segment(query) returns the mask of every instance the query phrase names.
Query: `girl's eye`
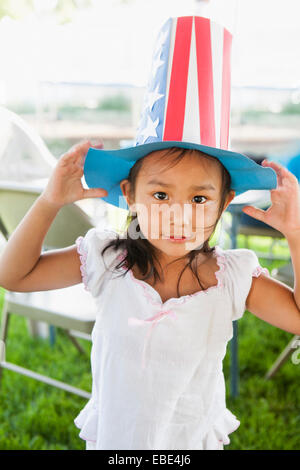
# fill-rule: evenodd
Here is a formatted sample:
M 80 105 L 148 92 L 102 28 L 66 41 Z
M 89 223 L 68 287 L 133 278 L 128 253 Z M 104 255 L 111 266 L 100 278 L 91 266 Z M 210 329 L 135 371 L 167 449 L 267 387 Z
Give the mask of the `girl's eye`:
M 196 196 L 195 195 L 194 199 L 197 198 L 202 198 L 206 199 L 206 197 L 202 196 L 198 196 L 200 195 Z M 200 203 L 199 199 L 197 202 L 196 200 L 197 204 L 199 202 Z
M 163 196 L 164 196 L 168 195 L 164 192 L 159 192 L 161 191 L 154 193 L 153 196 L 156 197 L 156 195 L 161 195 L 156 199 L 162 200 L 165 200 Z M 198 200 L 201 198 L 207 199 L 205 198 L 207 197 L 197 195 L 197 196 L 194 197 L 194 199 L 199 199 L 195 201 L 197 202 L 195 203 L 200 203 L 202 202 Z M 159 197 L 161 196 L 162 194 L 162 197 Z
M 156 194 L 165 195 L 167 194 L 164 192 L 157 192 L 153 194 L 154 198 Z M 164 200 L 165 199 L 157 198 L 160 200 Z

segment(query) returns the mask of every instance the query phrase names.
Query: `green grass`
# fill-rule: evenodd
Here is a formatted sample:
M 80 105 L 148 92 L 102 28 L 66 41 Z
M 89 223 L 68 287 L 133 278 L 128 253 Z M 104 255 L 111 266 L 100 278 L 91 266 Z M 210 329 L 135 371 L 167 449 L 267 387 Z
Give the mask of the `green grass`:
M 227 393 L 227 406 L 241 422 L 240 427 L 230 435 L 230 445 L 224 446 L 225 450 L 295 450 L 300 448 L 300 391 L 299 387 L 300 365 L 294 365 L 289 358 L 272 380 L 266 381 L 263 376 L 293 335 L 272 326 L 246 311 L 242 319 L 238 321 L 239 337 L 239 366 L 240 370 L 239 395 L 236 399 L 230 398 L 230 342 L 223 364 Z M 4 369 L 0 390 L 0 449 L 61 450 L 85 449 L 85 442 L 78 437 L 79 431 L 72 422 L 87 401 L 84 399 Z M 80 339 L 80 344 L 85 348 L 86 356 L 81 355 L 67 338 L 62 331 L 58 329 L 55 345 L 51 347 L 48 340 L 31 338 L 27 331 L 26 319 L 12 314 L 7 343 L 6 359 L 25 367 L 30 367 L 37 371 L 68 382 L 73 385 L 87 390 L 91 390 L 90 357 L 91 343 Z M 256 250 L 268 251 L 270 239 L 252 237 L 249 248 Z M 261 265 L 271 269 L 285 263 L 276 261 L 269 265 L 265 260 L 261 260 Z M 244 237 L 240 235 L 238 239 L 238 247 L 244 247 Z M 0 288 L 0 310 L 2 310 L 4 290 Z M 275 251 L 285 254 L 288 248 L 277 247 Z
M 0 450 L 17 449 L 51 450 L 60 449 L 85 449 L 85 443 L 78 436 L 79 431 L 73 423 L 75 417 L 83 407 L 87 400 L 73 394 L 63 391 L 8 370 L 4 369 L 0 389 Z M 61 329 L 57 329 L 56 341 L 53 347 L 49 341 L 41 338 L 33 338 L 29 335 L 25 318 L 17 315 L 11 315 L 6 346 L 6 360 L 59 380 L 65 381 L 79 388 L 91 391 L 90 356 L 91 343 L 84 340 L 78 340 L 87 352 L 85 356 L 79 353 Z M 1 288 L 1 311 L 4 290 Z

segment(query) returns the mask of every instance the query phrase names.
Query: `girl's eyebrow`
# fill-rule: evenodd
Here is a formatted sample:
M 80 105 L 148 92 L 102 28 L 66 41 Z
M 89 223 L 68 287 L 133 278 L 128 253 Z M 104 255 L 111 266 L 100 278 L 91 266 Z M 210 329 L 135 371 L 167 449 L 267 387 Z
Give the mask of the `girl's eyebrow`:
M 201 190 L 211 190 L 215 191 L 216 189 L 212 184 L 208 183 L 207 184 L 199 185 L 193 185 L 188 189 Z M 175 187 L 175 185 L 169 184 L 162 182 L 161 182 L 157 180 L 153 179 L 149 181 L 148 181 L 147 185 L 159 185 L 165 187 Z

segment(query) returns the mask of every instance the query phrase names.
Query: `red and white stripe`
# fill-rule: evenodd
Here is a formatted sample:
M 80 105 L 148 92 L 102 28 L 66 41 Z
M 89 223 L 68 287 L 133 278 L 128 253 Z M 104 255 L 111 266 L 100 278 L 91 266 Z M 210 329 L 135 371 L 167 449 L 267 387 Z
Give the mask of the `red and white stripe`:
M 230 104 L 230 72 L 231 68 L 230 61 L 232 36 L 226 29 L 206 18 L 196 17 L 182 17 L 173 19 L 171 32 L 167 81 L 165 114 L 164 112 L 163 140 L 188 141 L 219 148 L 227 149 L 229 136 Z

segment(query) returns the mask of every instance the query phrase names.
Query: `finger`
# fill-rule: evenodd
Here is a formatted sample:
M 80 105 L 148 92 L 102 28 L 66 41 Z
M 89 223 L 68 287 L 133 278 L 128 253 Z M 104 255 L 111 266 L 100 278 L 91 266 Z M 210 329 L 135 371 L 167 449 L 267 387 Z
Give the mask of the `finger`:
M 77 166 L 83 169 L 85 161 L 86 156 L 88 151 L 91 146 L 91 142 L 89 141 L 85 141 L 79 143 L 70 148 L 69 151 L 62 155 L 60 159 L 61 160 L 61 164 L 67 166 L 71 164 L 72 165 Z
M 265 166 L 269 166 L 275 169 L 276 172 L 276 170 L 280 171 L 282 176 L 288 176 L 293 177 L 294 175 L 285 167 L 279 163 L 277 162 L 265 160 L 263 160 L 262 165 Z
M 244 213 L 260 221 L 264 221 L 265 219 L 265 211 L 261 209 L 253 207 L 254 206 L 244 206 L 242 210 Z
M 92 145 L 90 140 L 89 139 L 85 139 L 85 140 L 79 142 L 73 145 L 67 153 L 81 152 L 85 150 L 91 146 Z
M 278 166 L 280 173 L 280 177 L 281 179 L 280 184 L 284 186 L 285 185 L 291 183 L 294 187 L 295 185 L 297 186 L 299 185 L 299 181 L 297 177 L 290 171 L 287 168 L 280 164 L 273 162 L 274 164 Z M 275 171 L 277 170 L 274 167 Z
M 103 146 L 103 142 L 102 139 L 98 138 L 96 139 L 94 139 L 89 142 L 91 142 L 91 146 L 94 148 L 102 149 L 104 145 Z
M 78 160 L 87 154 L 88 150 L 91 146 L 91 142 L 89 140 L 85 140 L 85 141 L 80 142 L 71 147 L 63 156 L 65 161 L 66 160 L 71 160 L 75 161 Z
M 89 148 L 103 149 L 103 141 L 100 139 L 89 140 L 90 145 Z M 80 155 L 80 157 L 78 161 L 76 158 L 76 163 L 82 168 L 84 168 L 85 160 L 87 155 L 87 151 L 84 155 Z
M 85 198 L 104 197 L 108 195 L 108 191 L 103 188 L 92 188 L 88 189 L 85 189 L 84 192 L 84 198 Z
M 277 162 L 263 160 L 262 165 L 265 167 L 269 167 L 273 169 L 275 171 L 278 178 L 278 186 L 282 186 L 283 184 L 283 178 L 286 177 L 290 178 L 292 175 L 287 169 Z

